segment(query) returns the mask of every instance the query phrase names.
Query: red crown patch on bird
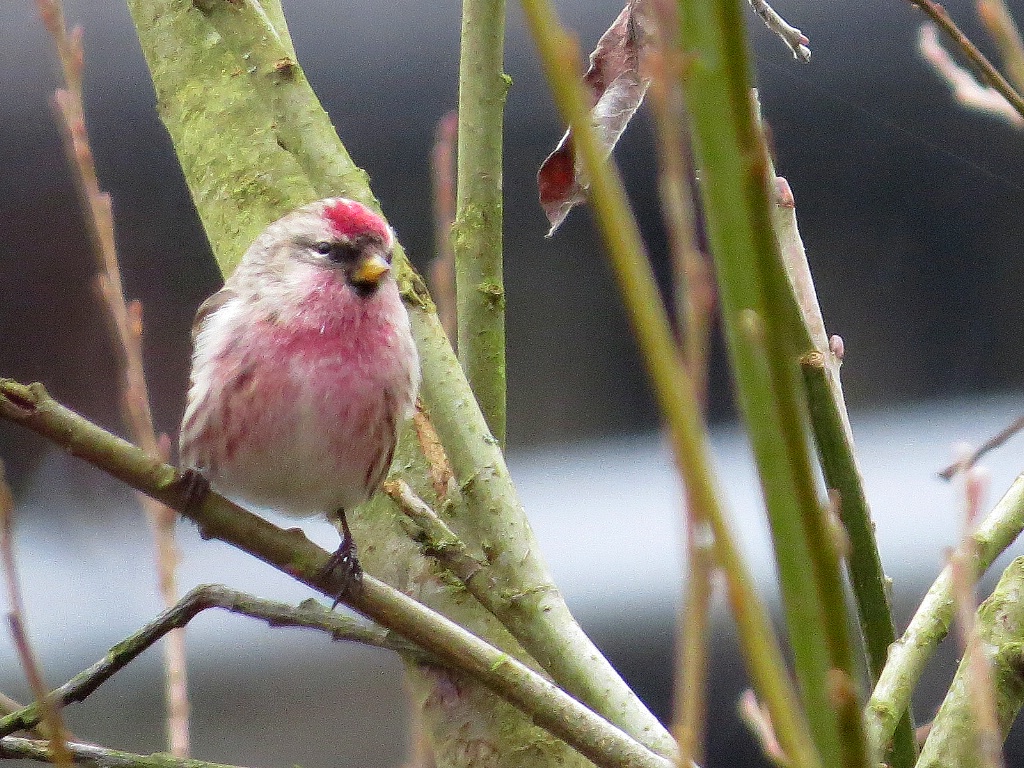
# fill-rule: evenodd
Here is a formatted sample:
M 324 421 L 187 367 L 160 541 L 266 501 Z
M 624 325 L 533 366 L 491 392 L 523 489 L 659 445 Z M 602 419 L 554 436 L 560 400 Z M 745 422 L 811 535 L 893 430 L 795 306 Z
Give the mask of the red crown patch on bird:
M 378 215 L 359 202 L 337 198 L 326 207 L 324 214 L 339 235 L 352 239 L 369 234 L 379 237 L 386 243 L 390 242 L 392 236 L 389 228 Z

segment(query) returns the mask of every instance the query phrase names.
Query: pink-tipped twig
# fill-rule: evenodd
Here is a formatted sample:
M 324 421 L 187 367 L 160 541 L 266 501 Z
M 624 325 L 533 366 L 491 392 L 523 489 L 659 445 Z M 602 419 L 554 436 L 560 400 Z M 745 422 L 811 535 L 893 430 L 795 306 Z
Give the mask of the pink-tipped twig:
M 663 218 L 666 226 L 673 269 L 676 320 L 683 360 L 694 382 L 695 393 L 702 405 L 706 405 L 710 337 L 716 300 L 712 269 L 707 254 L 700 249 L 697 232 L 697 216 L 689 138 L 686 132 L 686 116 L 680 82 L 684 63 L 676 37 L 678 26 L 675 2 L 656 2 L 647 7 L 653 33 L 653 43 L 644 49 L 643 66 L 650 78 L 651 104 L 657 130 L 660 198 Z
M 1018 91 L 1024 88 L 1024 40 L 1016 23 L 1010 13 L 1006 0 L 977 0 L 977 13 L 999 50 L 1008 79 Z
M 457 303 L 455 291 L 455 256 L 451 236 L 456 213 L 455 152 L 457 139 L 458 113 L 453 110 L 446 114 L 437 124 L 432 159 L 435 247 L 435 256 L 429 267 L 430 287 L 441 323 L 450 341 L 455 344 L 457 333 Z
M 999 72 L 964 33 L 958 27 L 941 4 L 932 0 L 908 0 L 911 4 L 923 11 L 936 25 L 944 31 L 977 69 L 986 83 L 999 92 L 1020 116 L 1024 118 L 1024 99 Z
M 811 52 L 809 48 L 809 39 L 797 28 L 791 25 L 764 0 L 749 0 L 751 6 L 756 13 L 770 30 L 780 37 L 790 49 L 796 59 L 802 63 L 809 63 L 811 58 Z
M 971 535 L 980 516 L 988 477 L 979 467 L 972 467 L 964 473 L 965 514 L 961 543 L 949 556 L 960 644 L 967 664 L 967 685 L 976 740 L 974 752 L 978 757 L 978 764 L 984 768 L 1004 768 L 1001 746 L 1002 738 L 997 711 L 995 684 L 992 666 L 979 633 L 977 614 L 978 605 L 976 593 L 977 575 L 971 564 L 976 562 L 978 543 Z
M 13 521 L 14 507 L 12 494 L 6 481 L 2 462 L 0 465 L 0 552 L 9 604 L 7 618 L 12 638 L 22 666 L 42 714 L 42 719 L 49 733 L 49 741 L 54 763 L 71 768 L 72 758 L 67 746 L 67 734 L 59 709 L 51 699 L 37 660 L 24 629 L 24 606 L 16 570 L 13 546 Z
M 791 764 L 789 759 L 783 750 L 777 738 L 768 712 L 757 699 L 753 690 L 747 689 L 742 693 L 738 703 L 738 713 L 741 719 L 752 732 L 759 742 L 766 757 L 775 765 L 784 768 Z
M 43 22 L 54 42 L 64 75 L 65 87 L 55 91 L 55 104 L 65 129 L 66 146 L 76 172 L 82 198 L 89 213 L 87 220 L 99 263 L 97 286 L 110 320 L 115 346 L 120 354 L 123 377 L 123 413 L 133 438 L 148 454 L 166 461 L 170 454 L 168 442 L 158 440 L 155 432 L 142 361 L 142 309 L 139 301 L 125 301 L 115 242 L 111 197 L 100 189 L 94 160 L 85 125 L 82 87 L 84 64 L 81 27 L 68 32 L 59 0 L 36 0 Z M 189 710 L 183 633 L 179 631 L 170 635 L 164 647 L 168 717 L 169 749 L 174 756 L 185 757 L 189 751 L 188 718 Z M 154 532 L 159 589 L 165 606 L 170 607 L 177 602 L 175 570 L 178 557 L 174 537 L 175 512 L 140 493 L 140 501 Z
M 1018 417 L 1008 425 L 983 443 L 967 456 L 948 466 L 937 474 L 944 480 L 950 480 L 959 472 L 967 470 L 974 466 L 984 455 L 1000 446 L 1024 429 L 1024 417 Z
M 957 64 L 939 40 L 937 29 L 934 24 L 924 24 L 920 29 L 918 37 L 918 49 L 925 60 L 932 68 L 950 87 L 956 100 L 965 107 L 998 117 L 1018 127 L 1024 125 L 1024 119 L 998 91 L 991 87 L 980 84 L 971 72 Z

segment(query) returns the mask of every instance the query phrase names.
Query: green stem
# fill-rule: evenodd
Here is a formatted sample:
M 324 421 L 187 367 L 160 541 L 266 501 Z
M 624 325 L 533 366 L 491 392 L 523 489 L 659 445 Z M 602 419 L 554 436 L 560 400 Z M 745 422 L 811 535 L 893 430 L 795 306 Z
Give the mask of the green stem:
M 683 73 L 712 251 L 717 270 L 722 312 L 739 399 L 757 463 L 772 532 L 795 665 L 814 738 L 825 765 L 862 766 L 866 747 L 858 724 L 844 721 L 845 714 L 856 708 L 835 708 L 831 692 L 837 672 L 852 683 L 855 678 L 852 647 L 846 616 L 840 564 L 817 493 L 805 431 L 804 395 L 796 363 L 800 353 L 810 346 L 773 234 L 769 196 L 769 164 L 752 97 L 743 9 L 739 0 L 684 0 L 679 4 L 687 66 Z
M 557 105 L 574 134 L 578 157 L 590 182 L 590 198 L 650 375 L 657 401 L 668 425 L 678 467 L 687 487 L 687 495 L 696 518 L 707 522 L 714 535 L 715 556 L 726 577 L 728 593 L 754 685 L 769 708 L 780 743 L 794 766 L 817 766 L 819 762 L 763 605 L 758 599 L 727 525 L 713 482 L 708 442 L 690 377 L 680 363 L 679 353 L 635 222 L 629 210 L 622 184 L 594 135 L 581 82 L 578 45 L 564 32 L 550 3 L 545 0 L 521 0 L 524 12 Z
M 505 299 L 502 269 L 502 159 L 503 109 L 510 81 L 503 71 L 505 0 L 463 0 L 459 94 L 456 217 L 452 232 L 456 269 L 458 356 L 494 437 L 504 446 L 506 423 Z
M 527 714 L 533 721 L 603 768 L 672 768 L 671 760 L 659 756 L 508 654 L 487 643 L 460 626 L 366 573 L 359 589 L 349 589 L 338 573 L 325 571 L 330 555 L 306 538 L 300 529 L 281 529 L 211 491 L 199 505 L 186 490 L 180 472 L 55 402 L 40 385 L 26 386 L 0 378 L 0 417 L 29 428 L 133 487 L 172 508 L 198 525 L 201 538 L 221 540 L 263 561 L 329 597 L 342 596 L 340 601 L 428 652 L 445 665 L 468 674 Z
M 827 487 L 838 495 L 838 510 L 849 544 L 846 565 L 857 609 L 871 683 L 876 682 L 886 661 L 889 647 L 895 640 L 895 631 L 884 573 L 874 534 L 874 527 L 854 449 L 853 435 L 839 378 L 841 360 L 831 348 L 797 224 L 795 202 L 783 179 L 776 179 L 777 193 L 773 214 L 775 231 L 783 260 L 803 322 L 809 344 L 814 347 L 815 352 L 804 355 L 801 361 L 812 430 Z M 910 768 L 917 760 L 917 750 L 912 717 L 908 709 L 900 723 L 886 762 L 893 768 Z

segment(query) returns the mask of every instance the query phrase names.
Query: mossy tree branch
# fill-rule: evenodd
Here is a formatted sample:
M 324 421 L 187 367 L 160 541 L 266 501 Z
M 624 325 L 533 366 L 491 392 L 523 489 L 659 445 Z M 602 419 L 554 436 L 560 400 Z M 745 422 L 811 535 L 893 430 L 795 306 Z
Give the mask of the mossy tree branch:
M 212 492 L 197 506 L 190 498 L 180 473 L 173 467 L 145 454 L 141 449 L 104 430 L 54 401 L 40 385 L 26 386 L 0 378 L 0 417 L 29 428 L 133 487 L 172 508 L 196 523 L 203 538 L 220 540 L 250 554 L 329 597 L 340 595 L 345 586 L 342 575 L 324 570 L 330 556 L 295 529 L 283 530 Z M 672 765 L 508 654 L 484 642 L 460 626 L 367 574 L 359 589 L 344 592 L 340 601 L 433 655 L 441 663 L 469 675 L 529 715 L 532 722 L 557 736 L 597 765 L 607 768 L 668 768 Z M 18 722 L 6 724 L 11 731 L 21 727 Z
M 1024 568 L 1024 558 L 1017 558 L 1007 567 L 992 594 L 978 609 L 976 642 L 981 644 L 982 653 L 992 668 L 999 734 L 1004 740 L 1024 701 Z M 970 652 L 965 652 L 952 683 L 934 720 L 920 757 L 917 768 L 965 768 L 982 764 L 979 751 L 987 747 L 999 755 L 998 744 L 980 745 L 977 740 L 989 734 L 980 734 L 976 708 L 971 689 Z
M 948 565 L 929 589 L 903 635 L 890 649 L 889 658 L 867 705 L 865 719 L 872 756 L 881 762 L 886 747 L 903 714 L 910 705 L 911 695 L 928 661 L 947 634 L 955 611 L 952 570 Z M 968 564 L 979 577 L 1024 530 L 1024 476 L 1020 476 L 984 520 L 970 536 L 973 542 L 970 552 L 976 553 L 976 561 Z
M 344 194 L 378 208 L 363 173 L 351 161 L 293 58 L 278 2 L 261 3 L 274 28 L 248 4 L 203 0 L 203 11 L 174 0 L 128 0 L 157 91 L 159 105 L 220 266 L 228 274 L 248 244 L 265 225 L 287 211 L 321 196 Z M 447 520 L 456 534 L 479 556 L 486 551 L 498 596 L 501 620 L 533 658 L 567 691 L 663 755 L 674 754 L 674 742 L 575 623 L 539 554 L 539 548 L 515 492 L 499 445 L 491 434 L 441 326 L 425 288 L 398 247 L 395 262 L 400 288 L 406 301 L 423 368 L 422 399 L 448 455 L 465 503 L 455 505 Z M 373 503 L 353 522 L 358 538 L 360 525 L 375 525 L 388 510 Z M 288 75 L 282 78 L 275 58 L 284 50 Z
M 504 446 L 506 423 L 505 300 L 502 259 L 502 166 L 503 108 L 510 81 L 503 71 L 505 0 L 463 0 L 459 93 L 456 216 L 452 233 L 455 256 L 458 356 L 494 437 Z

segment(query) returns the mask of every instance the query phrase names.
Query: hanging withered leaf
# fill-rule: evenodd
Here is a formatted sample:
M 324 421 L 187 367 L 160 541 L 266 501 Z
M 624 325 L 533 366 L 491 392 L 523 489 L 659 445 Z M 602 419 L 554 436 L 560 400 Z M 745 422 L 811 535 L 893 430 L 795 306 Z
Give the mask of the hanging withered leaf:
M 641 60 L 646 38 L 639 0 L 631 0 L 598 42 L 590 57 L 590 66 L 583 79 L 591 98 L 591 122 L 607 155 L 611 153 L 632 117 L 643 101 L 650 81 L 641 70 Z M 540 201 L 551 226 L 548 236 L 552 235 L 575 205 L 584 201 L 588 183 L 576 159 L 571 128 L 565 134 L 556 148 L 543 163 L 538 173 L 538 185 Z

